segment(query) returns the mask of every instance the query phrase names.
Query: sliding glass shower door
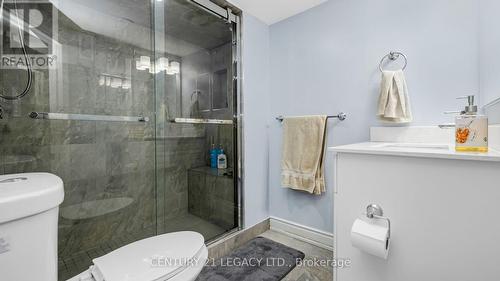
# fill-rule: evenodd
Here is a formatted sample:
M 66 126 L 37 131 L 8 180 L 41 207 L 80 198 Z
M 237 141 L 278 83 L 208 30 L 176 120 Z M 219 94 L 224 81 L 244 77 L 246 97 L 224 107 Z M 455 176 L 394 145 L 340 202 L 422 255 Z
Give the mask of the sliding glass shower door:
M 158 121 L 156 125 L 157 151 L 157 221 L 159 233 L 183 230 L 192 230 L 202 233 L 208 241 L 237 226 L 237 194 L 235 169 L 236 149 L 236 129 L 233 118 L 236 108 L 236 90 L 233 85 L 235 37 L 235 25 L 189 1 L 181 0 L 166 0 L 155 3 L 154 19 L 155 33 L 155 72 L 156 106 Z M 227 156 L 227 168 L 210 167 L 210 150 L 214 148 Z
M 237 109 L 233 79 L 235 68 L 233 61 L 235 25 L 187 0 L 140 1 L 136 0 L 64 0 L 6 1 L 1 12 L 0 125 L 0 174 L 47 172 L 57 175 L 64 181 L 65 199 L 60 207 L 58 259 L 59 279 L 65 280 L 87 269 L 95 258 L 134 241 L 168 232 L 189 230 L 198 231 L 209 241 L 238 226 L 236 171 L 237 156 L 236 131 L 233 116 Z M 210 167 L 209 154 L 213 145 L 227 156 L 227 168 Z
M 146 1 L 122 0 L 98 0 L 40 1 L 4 1 L 2 15 L 2 61 L 13 60 L 16 64 L 1 64 L 0 85 L 3 97 L 0 102 L 4 114 L 0 122 L 0 173 L 5 174 L 35 172 L 49 172 L 61 177 L 64 183 L 65 199 L 60 207 L 59 220 L 58 267 L 60 280 L 65 280 L 88 268 L 92 259 L 133 241 L 152 236 L 157 233 L 156 215 L 155 110 L 154 77 L 150 72 L 137 69 L 140 58 L 154 56 L 151 24 L 153 7 Z M 25 88 L 29 88 L 26 95 L 17 97 Z M 23 54 L 23 46 L 27 54 Z

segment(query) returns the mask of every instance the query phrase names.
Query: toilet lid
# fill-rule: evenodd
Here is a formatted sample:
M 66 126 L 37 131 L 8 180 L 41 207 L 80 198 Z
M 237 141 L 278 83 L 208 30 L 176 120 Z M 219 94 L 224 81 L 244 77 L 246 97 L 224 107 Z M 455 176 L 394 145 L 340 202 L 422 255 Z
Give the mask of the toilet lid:
M 93 260 L 95 270 L 102 276 L 102 280 L 109 281 L 151 281 L 163 278 L 160 280 L 167 280 L 178 274 L 188 267 L 196 265 L 198 262 L 203 263 L 204 261 L 198 259 L 204 247 L 204 237 L 200 234 L 195 232 L 186 231 L 165 234 L 134 242 Z

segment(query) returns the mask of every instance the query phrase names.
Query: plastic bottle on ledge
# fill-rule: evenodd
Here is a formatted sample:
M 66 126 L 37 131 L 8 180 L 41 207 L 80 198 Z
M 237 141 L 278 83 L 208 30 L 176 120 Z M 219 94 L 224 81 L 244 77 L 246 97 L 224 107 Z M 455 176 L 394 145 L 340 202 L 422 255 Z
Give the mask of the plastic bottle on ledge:
M 218 166 L 217 162 L 218 160 L 218 149 L 216 148 L 214 143 L 212 143 L 210 151 L 210 167 L 213 168 L 217 168 Z
M 226 169 L 227 167 L 227 157 L 224 153 L 224 150 L 222 149 L 219 151 L 222 152 L 218 155 L 217 160 L 217 168 L 220 169 Z

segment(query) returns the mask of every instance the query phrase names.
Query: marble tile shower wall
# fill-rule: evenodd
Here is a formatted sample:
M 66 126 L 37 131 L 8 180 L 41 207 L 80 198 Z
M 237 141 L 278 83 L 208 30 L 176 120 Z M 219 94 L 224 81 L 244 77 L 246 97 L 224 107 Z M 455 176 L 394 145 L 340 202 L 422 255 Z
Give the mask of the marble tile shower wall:
M 164 205 L 162 209 L 159 209 L 159 219 L 158 223 L 168 223 L 169 220 L 187 215 L 188 211 L 188 181 L 190 180 L 188 176 L 188 170 L 194 167 L 198 167 L 206 165 L 204 145 L 204 137 L 192 138 L 194 137 L 182 138 L 177 137 L 175 138 L 167 138 L 157 143 L 160 154 L 164 158 L 159 161 L 163 162 L 162 167 L 157 167 L 162 175 L 158 175 L 164 179 L 164 189 L 158 194 L 159 198 L 159 203 Z
M 182 67 L 183 73 L 181 85 L 182 89 L 182 112 L 184 117 L 222 119 L 233 119 L 233 91 L 232 74 L 232 47 L 231 42 L 210 50 L 203 50 L 184 57 Z M 228 164 L 232 167 L 233 155 L 233 128 L 229 126 L 212 126 L 208 125 L 203 131 L 197 131 L 205 136 L 205 150 L 209 151 L 213 142 L 217 146 L 222 145 L 228 158 Z M 213 96 L 217 94 L 214 86 L 215 74 L 221 71 L 227 71 L 226 92 L 220 93 L 225 95 L 227 99 L 227 107 L 219 108 L 214 108 L 213 101 Z M 200 87 L 200 79 L 206 75 L 209 77 L 210 81 L 208 88 Z
M 234 183 L 233 176 L 225 175 L 228 170 L 215 170 L 208 167 L 199 167 L 189 170 L 189 184 L 188 188 L 189 202 L 189 212 L 197 216 L 213 223 L 221 227 L 226 230 L 232 229 L 235 225 Z

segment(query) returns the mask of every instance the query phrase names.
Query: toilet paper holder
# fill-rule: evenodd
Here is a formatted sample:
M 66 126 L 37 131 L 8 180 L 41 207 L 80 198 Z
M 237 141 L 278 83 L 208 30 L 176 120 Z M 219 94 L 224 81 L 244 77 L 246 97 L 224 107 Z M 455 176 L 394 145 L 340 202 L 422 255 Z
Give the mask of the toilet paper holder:
M 366 216 L 370 219 L 379 219 L 386 220 L 388 225 L 388 239 L 390 238 L 391 234 L 391 223 L 389 218 L 383 216 L 383 210 L 381 206 L 376 204 L 369 204 L 366 209 Z

